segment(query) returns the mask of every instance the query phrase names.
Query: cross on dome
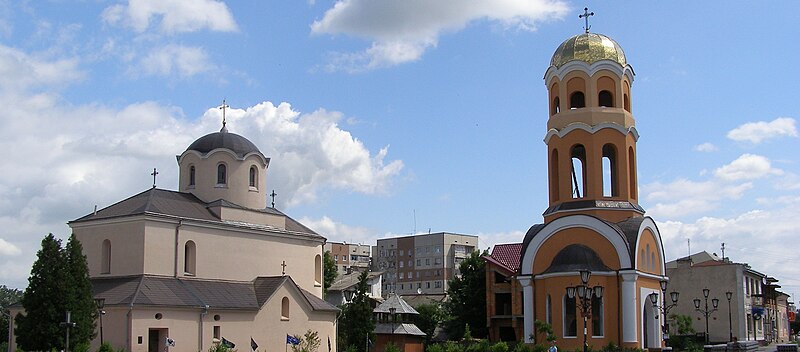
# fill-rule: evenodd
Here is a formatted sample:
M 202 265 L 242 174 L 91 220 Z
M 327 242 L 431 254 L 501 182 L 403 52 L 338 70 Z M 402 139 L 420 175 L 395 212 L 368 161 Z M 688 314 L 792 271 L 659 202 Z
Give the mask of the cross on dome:
M 594 15 L 594 12 L 588 12 L 588 7 L 585 7 L 584 10 L 584 14 L 579 15 L 579 18 L 584 18 L 585 20 L 585 25 L 584 30 L 585 28 L 585 33 L 589 33 L 589 31 L 591 27 L 588 22 L 588 17 Z
M 221 109 L 223 113 L 223 117 L 222 128 L 220 131 L 221 132 L 227 132 L 226 123 L 226 109 L 229 108 L 230 108 L 230 106 L 226 104 L 226 100 L 224 98 L 222 103 L 223 104 L 217 108 L 220 109 Z

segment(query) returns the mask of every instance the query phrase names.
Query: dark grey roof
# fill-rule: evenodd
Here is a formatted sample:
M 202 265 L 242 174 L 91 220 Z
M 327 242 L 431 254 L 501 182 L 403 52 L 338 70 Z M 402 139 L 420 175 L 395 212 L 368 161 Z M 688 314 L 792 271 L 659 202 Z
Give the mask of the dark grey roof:
M 286 283 L 297 288 L 312 309 L 316 311 L 339 311 L 337 308 L 318 298 L 309 292 L 297 286 L 289 276 L 260 277 L 250 282 L 192 279 L 143 275 L 111 278 L 92 278 L 93 293 L 96 298 L 105 298 L 105 304 L 112 306 L 128 306 L 132 305 L 201 308 L 207 306 L 216 309 L 258 310 L 262 305 L 268 301 L 277 288 Z
M 354 271 L 348 274 L 339 275 L 331 285 L 328 289 L 328 291 L 341 291 L 351 287 L 356 286 L 359 282 L 359 278 L 362 272 Z M 376 272 L 370 271 L 367 275 L 367 279 L 370 280 L 383 274 L 383 272 Z
M 71 222 L 77 222 L 142 214 L 149 213 L 170 215 L 179 217 L 206 220 L 219 221 L 219 218 L 209 211 L 206 204 L 192 194 L 154 188 L 145 191 L 90 214 L 89 214 Z
M 575 201 L 572 201 L 557 203 L 548 208 L 543 214 L 545 216 L 558 211 L 575 210 L 591 208 L 623 209 L 628 210 L 633 210 L 643 214 L 645 213 L 644 209 L 638 204 L 627 201 L 601 200 L 579 200 Z
M 409 335 L 420 336 L 426 336 L 426 334 L 419 329 L 416 325 L 408 323 L 398 323 L 394 324 L 388 323 L 377 323 L 375 327 L 374 333 L 379 334 Z
M 523 244 L 522 249 L 520 255 L 520 264 L 525 256 L 528 246 L 529 248 L 530 243 L 535 236 L 545 227 L 545 224 L 535 224 L 530 227 L 525 236 L 523 240 Z
M 636 258 L 636 243 L 638 236 L 639 229 L 642 223 L 645 219 L 645 217 L 633 217 L 622 221 L 615 224 L 623 235 L 626 240 L 631 258 Z M 631 263 L 632 265 L 635 263 Z
M 249 140 L 237 134 L 227 132 L 227 130 L 223 128 L 220 132 L 211 133 L 199 138 L 190 145 L 187 150 L 193 150 L 201 153 L 206 154 L 216 149 L 223 148 L 231 151 L 241 158 L 250 153 L 256 153 L 263 156 L 257 147 Z
M 395 314 L 409 314 L 418 315 L 419 313 L 411 306 L 407 303 L 395 293 L 390 293 L 387 299 L 372 311 L 375 313 L 391 313 L 390 309 L 393 308 L 395 309 Z
M 599 271 L 610 271 L 611 269 L 605 265 L 595 251 L 585 245 L 577 244 L 572 244 L 565 247 L 560 251 L 556 255 L 553 259 L 550 266 L 542 273 L 570 272 L 582 270 Z

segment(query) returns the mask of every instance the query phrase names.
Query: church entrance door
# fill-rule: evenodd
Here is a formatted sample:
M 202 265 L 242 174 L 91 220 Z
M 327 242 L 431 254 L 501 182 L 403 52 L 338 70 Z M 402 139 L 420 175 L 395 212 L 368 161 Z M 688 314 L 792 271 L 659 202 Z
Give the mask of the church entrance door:
M 166 346 L 165 342 L 168 335 L 168 329 L 162 328 L 150 328 L 148 334 L 148 352 L 157 352 L 166 351 Z

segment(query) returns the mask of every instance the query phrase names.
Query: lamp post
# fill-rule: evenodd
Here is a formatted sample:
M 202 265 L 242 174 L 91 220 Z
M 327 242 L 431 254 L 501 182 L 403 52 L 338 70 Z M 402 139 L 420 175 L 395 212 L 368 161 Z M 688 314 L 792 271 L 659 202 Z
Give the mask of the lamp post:
M 587 352 L 588 348 L 587 335 L 587 318 L 591 317 L 592 303 L 592 297 L 602 298 L 603 292 L 603 287 L 599 286 L 589 287 L 588 284 L 591 273 L 589 270 L 580 270 L 580 276 L 582 284 L 575 286 L 567 287 L 566 292 L 569 299 L 574 299 L 577 293 L 580 303 L 577 307 L 580 309 L 583 320 L 583 351 Z
M 76 325 L 76 323 L 72 322 L 71 319 L 71 313 L 70 311 L 66 311 L 66 318 L 65 322 L 61 322 L 60 325 L 66 327 L 65 349 L 66 352 L 69 352 L 69 341 L 70 329 Z
M 345 302 L 346 305 L 351 304 L 354 297 L 355 292 L 352 288 L 348 288 L 343 291 Z M 337 324 L 337 351 L 338 349 L 339 343 L 338 338 L 339 340 L 338 327 L 338 322 Z M 368 351 L 368 335 L 367 337 L 367 341 L 365 341 L 365 351 Z
M 95 301 L 98 311 L 99 325 L 99 329 L 100 341 L 101 347 L 104 343 L 103 326 L 103 322 L 102 317 L 107 313 L 103 310 L 105 302 L 105 298 L 96 298 Z
M 704 309 L 700 309 L 700 305 L 701 301 L 699 298 L 695 298 L 693 301 L 697 312 L 699 312 L 704 315 L 706 328 L 705 333 L 705 343 L 708 344 L 709 342 L 709 325 L 708 318 L 710 314 L 716 311 L 719 303 L 719 299 L 715 298 L 712 299 L 712 303 L 713 309 L 709 309 L 708 304 L 708 299 L 710 291 L 707 287 L 702 290 L 704 296 L 705 304 Z
M 679 298 L 679 292 L 674 291 L 670 292 L 670 297 L 673 304 L 667 304 L 666 296 L 666 292 L 668 284 L 668 280 L 660 280 L 660 286 L 662 293 L 662 298 L 663 298 L 661 306 L 658 305 L 658 294 L 652 293 L 648 296 L 654 308 L 658 309 L 662 313 L 663 319 L 662 321 L 663 323 L 662 327 L 663 339 L 666 340 L 669 338 L 669 326 L 667 323 L 667 317 L 669 310 L 676 306 Z
M 726 293 L 726 297 L 728 302 L 729 314 L 729 342 L 733 342 L 732 323 L 732 322 L 731 301 L 733 293 L 731 291 L 727 291 Z

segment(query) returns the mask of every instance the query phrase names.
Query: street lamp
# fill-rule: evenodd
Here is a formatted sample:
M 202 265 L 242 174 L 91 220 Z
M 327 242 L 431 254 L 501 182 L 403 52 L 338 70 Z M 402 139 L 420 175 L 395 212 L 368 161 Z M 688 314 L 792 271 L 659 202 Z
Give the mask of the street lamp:
M 731 301 L 733 293 L 731 291 L 727 291 L 726 293 L 726 297 L 728 302 L 729 314 L 729 342 L 733 342 L 732 323 L 732 322 Z
M 65 321 L 60 323 L 60 326 L 62 326 L 66 327 L 65 348 L 65 352 L 69 352 L 69 342 L 70 330 L 71 328 L 76 326 L 76 323 L 71 321 L 71 313 L 70 311 L 66 311 L 66 319 Z
M 355 293 L 355 291 L 351 289 L 346 289 L 348 290 L 344 290 L 344 293 L 345 303 L 352 303 L 353 298 Z
M 702 290 L 705 301 L 704 309 L 700 309 L 700 305 L 701 301 L 699 298 L 695 298 L 693 301 L 697 312 L 699 312 L 705 316 L 706 329 L 705 332 L 705 343 L 708 344 L 709 342 L 709 325 L 708 318 L 710 314 L 716 311 L 719 303 L 719 299 L 715 298 L 712 299 L 712 303 L 713 309 L 709 309 L 708 304 L 708 299 L 710 291 L 707 287 Z
M 666 296 L 666 292 L 668 284 L 668 280 L 661 280 L 660 285 L 663 300 L 661 306 L 658 305 L 658 294 L 652 292 L 649 296 L 651 302 L 654 308 L 658 309 L 662 313 L 663 317 L 663 323 L 662 327 L 663 339 L 665 340 L 669 338 L 669 327 L 667 323 L 667 317 L 669 310 L 676 306 L 679 298 L 679 292 L 672 291 L 669 295 L 673 304 L 667 304 Z
M 591 273 L 589 270 L 580 270 L 580 276 L 582 285 L 572 286 L 566 288 L 567 295 L 569 299 L 574 299 L 577 293 L 580 303 L 578 306 L 581 312 L 583 319 L 583 351 L 587 352 L 588 348 L 587 335 L 587 318 L 591 317 L 592 303 L 592 297 L 593 295 L 598 298 L 602 298 L 604 288 L 600 286 L 589 287 L 588 284 Z
M 103 322 L 102 317 L 107 313 L 103 310 L 105 302 L 105 298 L 96 298 L 95 301 L 98 310 L 99 326 L 100 337 L 100 341 L 101 347 L 104 343 L 103 328 Z

